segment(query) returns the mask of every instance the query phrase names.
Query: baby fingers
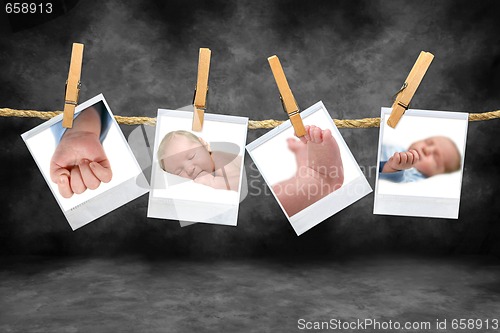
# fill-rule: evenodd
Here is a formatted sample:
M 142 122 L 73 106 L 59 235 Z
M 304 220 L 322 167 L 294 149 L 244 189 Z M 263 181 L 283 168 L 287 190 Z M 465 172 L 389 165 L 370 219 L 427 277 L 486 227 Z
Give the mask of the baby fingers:
M 91 162 L 89 165 L 94 175 L 101 181 L 105 183 L 107 183 L 111 181 L 112 177 L 112 172 L 108 161 L 104 161 L 100 163 L 95 162 Z
M 401 158 L 400 153 L 395 153 L 390 159 L 396 164 L 400 164 L 401 162 Z
M 87 160 L 83 160 L 79 165 L 80 171 L 82 178 L 83 182 L 88 189 L 94 190 L 98 188 L 101 182 L 94 174 L 91 169 L 89 165 L 89 161 Z
M 408 155 L 405 153 L 399 153 L 401 162 L 399 163 L 404 164 L 406 164 L 408 161 Z
M 76 166 L 71 169 L 71 173 L 70 184 L 71 188 L 74 193 L 79 194 L 83 193 L 87 188 L 84 183 L 80 172 L 79 167 Z
M 416 150 L 413 149 L 408 152 L 412 155 L 412 164 L 413 164 L 417 163 L 420 159 L 420 156 Z
M 67 174 L 63 174 L 59 176 L 59 179 L 57 183 L 59 192 L 63 198 L 70 198 L 73 194 L 73 192 L 70 186 L 70 184 L 69 179 Z

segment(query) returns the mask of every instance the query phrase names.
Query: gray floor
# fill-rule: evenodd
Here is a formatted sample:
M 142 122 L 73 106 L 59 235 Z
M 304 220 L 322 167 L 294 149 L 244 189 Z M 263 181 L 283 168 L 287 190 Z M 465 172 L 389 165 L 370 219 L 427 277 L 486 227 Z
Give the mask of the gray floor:
M 290 260 L 218 261 L 210 262 L 145 260 L 140 258 L 79 258 L 57 259 L 32 257 L 28 258 L 4 258 L 0 263 L 0 332 L 262 332 L 283 332 L 298 331 L 299 319 L 311 322 L 317 321 L 370 319 L 405 322 L 423 321 L 431 323 L 434 332 L 436 320 L 447 320 L 449 332 L 452 318 L 500 319 L 500 260 L 489 257 L 441 258 L 359 258 L 336 261 L 296 262 L 292 264 Z

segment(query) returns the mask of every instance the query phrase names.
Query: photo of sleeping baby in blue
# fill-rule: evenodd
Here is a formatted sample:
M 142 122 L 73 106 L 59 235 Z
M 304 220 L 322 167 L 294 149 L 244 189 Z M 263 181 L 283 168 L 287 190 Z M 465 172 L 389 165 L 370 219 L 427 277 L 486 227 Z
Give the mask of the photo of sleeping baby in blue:
M 412 143 L 407 149 L 387 144 L 382 145 L 379 169 L 379 178 L 398 183 L 407 183 L 422 180 L 437 175 L 451 173 L 460 170 L 462 157 L 457 146 L 450 138 L 443 136 L 433 136 Z

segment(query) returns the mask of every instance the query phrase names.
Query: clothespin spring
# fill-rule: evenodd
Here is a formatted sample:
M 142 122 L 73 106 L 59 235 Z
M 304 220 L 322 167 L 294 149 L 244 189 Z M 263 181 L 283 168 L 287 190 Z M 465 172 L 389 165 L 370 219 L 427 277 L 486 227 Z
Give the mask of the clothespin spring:
M 206 93 L 207 92 L 205 99 L 205 106 L 201 106 L 195 105 L 195 99 L 197 91 L 197 87 L 195 87 L 193 96 L 193 100 L 192 104 L 198 109 L 205 111 L 208 109 L 208 104 L 209 98 L 208 94 L 209 86 L 207 85 Z
M 283 110 L 287 115 L 292 116 L 300 113 L 300 108 L 299 108 L 297 103 L 295 99 L 294 97 L 294 99 L 296 107 L 297 105 L 297 110 L 291 111 L 290 113 L 287 111 L 282 97 L 280 93 L 280 100 Z
M 392 99 L 394 102 L 396 98 L 399 93 L 400 93 L 407 88 L 408 84 L 407 82 L 404 82 L 402 86 L 399 90 L 399 91 L 395 93 L 392 97 Z
M 78 81 L 77 88 L 77 101 L 75 101 L 65 100 L 65 104 L 68 104 L 76 106 L 79 104 L 77 102 L 79 98 L 79 93 L 81 89 L 82 86 L 81 81 Z M 66 95 L 68 83 L 68 80 L 66 80 L 65 89 L 65 97 Z

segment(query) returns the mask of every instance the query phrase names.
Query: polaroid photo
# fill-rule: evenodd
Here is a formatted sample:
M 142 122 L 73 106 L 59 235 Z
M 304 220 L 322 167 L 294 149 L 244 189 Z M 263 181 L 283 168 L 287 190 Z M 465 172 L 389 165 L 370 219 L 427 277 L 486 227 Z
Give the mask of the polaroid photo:
M 114 210 L 148 192 L 148 184 L 103 95 L 101 94 L 76 107 L 72 129 L 66 129 L 62 127 L 62 114 L 57 116 L 21 135 L 73 231 Z
M 382 108 L 377 165 L 377 172 L 374 203 L 374 214 L 425 217 L 448 218 L 457 219 L 459 214 L 459 208 L 468 122 L 468 113 L 418 110 L 407 110 L 399 122 L 395 129 L 388 126 L 387 121 L 391 113 L 391 108 Z
M 246 148 L 265 181 L 285 214 L 297 235 L 300 235 L 373 191 L 322 102 L 318 102 L 300 113 L 304 124 L 309 131 L 310 139 L 306 144 L 295 137 L 293 128 L 289 120 L 248 145 Z
M 148 207 L 148 217 L 181 221 L 181 227 L 196 222 L 236 226 L 242 185 L 244 165 L 244 154 L 249 118 L 205 113 L 202 132 L 191 131 L 193 115 L 193 111 L 184 111 L 159 109 L 158 112 L 151 169 L 151 188 Z

